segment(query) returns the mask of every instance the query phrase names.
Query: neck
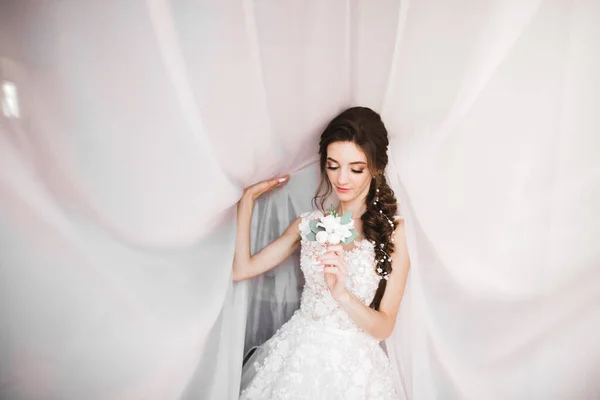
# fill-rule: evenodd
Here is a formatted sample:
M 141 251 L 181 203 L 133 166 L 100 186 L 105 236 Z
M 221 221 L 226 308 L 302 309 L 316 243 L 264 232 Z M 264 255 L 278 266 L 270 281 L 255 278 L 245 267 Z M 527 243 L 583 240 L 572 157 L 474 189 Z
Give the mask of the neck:
M 354 200 L 349 202 L 340 202 L 338 209 L 338 214 L 342 215 L 350 210 L 352 212 L 353 218 L 360 218 L 366 210 L 365 198 L 358 198 Z

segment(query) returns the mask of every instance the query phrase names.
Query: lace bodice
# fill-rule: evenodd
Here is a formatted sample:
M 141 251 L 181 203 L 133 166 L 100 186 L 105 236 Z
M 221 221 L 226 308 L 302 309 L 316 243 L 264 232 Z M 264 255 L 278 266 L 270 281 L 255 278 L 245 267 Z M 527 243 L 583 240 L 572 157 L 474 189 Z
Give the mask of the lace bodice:
M 307 240 L 306 236 L 310 231 L 309 222 L 313 219 L 319 218 L 324 215 L 319 211 L 308 213 L 303 213 L 299 228 L 301 236 L 301 266 L 305 279 L 304 289 L 302 294 L 300 308 L 303 313 L 311 319 L 320 321 L 324 324 L 333 328 L 362 331 L 332 297 L 324 279 L 323 267 L 315 264 L 317 258 L 326 247 L 317 242 Z M 348 269 L 347 289 L 368 306 L 373 299 L 380 280 L 374 269 L 374 246 L 369 240 L 354 241 L 355 247 L 344 253 Z
M 240 400 L 391 400 L 400 398 L 394 386 L 392 367 L 377 339 L 362 330 L 339 305 L 332 297 L 324 279 L 323 266 L 316 265 L 316 259 L 326 247 L 317 242 L 307 240 L 306 236 L 310 231 L 309 221 L 323 216 L 321 212 L 303 213 L 299 228 L 301 235 L 301 266 L 305 279 L 300 308 L 265 344 L 257 349 L 243 369 Z M 355 247 L 343 254 L 348 268 L 347 289 L 367 305 L 371 303 L 380 281 L 379 275 L 375 272 L 374 245 L 367 240 L 354 242 Z

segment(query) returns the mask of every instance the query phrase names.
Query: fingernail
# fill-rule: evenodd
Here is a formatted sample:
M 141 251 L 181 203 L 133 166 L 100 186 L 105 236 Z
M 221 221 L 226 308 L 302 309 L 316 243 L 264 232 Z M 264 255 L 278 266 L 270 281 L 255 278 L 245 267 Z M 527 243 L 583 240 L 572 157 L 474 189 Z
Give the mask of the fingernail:
M 278 181 L 281 183 L 286 181 L 286 179 L 284 176 L 282 179 L 281 177 Z

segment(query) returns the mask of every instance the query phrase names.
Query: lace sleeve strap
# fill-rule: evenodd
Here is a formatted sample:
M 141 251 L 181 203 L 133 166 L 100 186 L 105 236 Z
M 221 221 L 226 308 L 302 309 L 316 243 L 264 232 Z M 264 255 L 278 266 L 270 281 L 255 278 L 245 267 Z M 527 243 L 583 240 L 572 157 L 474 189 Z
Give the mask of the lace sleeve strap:
M 301 219 L 299 226 L 299 230 L 301 234 L 303 238 L 311 232 L 310 225 L 310 221 L 317 218 L 322 215 L 317 209 L 316 211 L 304 212 L 299 215 Z
M 314 212 L 304 212 L 299 215 L 301 220 L 299 225 L 299 229 L 301 237 L 305 239 L 306 235 L 310 233 L 310 228 L 309 221 L 311 220 L 311 216 Z

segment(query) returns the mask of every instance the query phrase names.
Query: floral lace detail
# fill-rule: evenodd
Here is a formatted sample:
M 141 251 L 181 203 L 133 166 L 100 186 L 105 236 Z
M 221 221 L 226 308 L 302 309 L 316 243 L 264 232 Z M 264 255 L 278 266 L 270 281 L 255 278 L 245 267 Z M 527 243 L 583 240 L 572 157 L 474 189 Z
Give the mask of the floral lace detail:
M 301 300 L 301 311 L 311 319 L 320 321 L 329 327 L 362 331 L 333 298 L 324 280 L 323 266 L 315 265 L 316 259 L 326 247 L 314 241 L 310 241 L 305 238 L 310 231 L 309 223 L 312 219 L 320 217 L 321 213 L 317 211 L 303 214 L 301 223 L 299 227 L 302 236 L 301 243 L 301 268 L 305 277 L 305 284 Z M 374 253 L 373 244 L 367 240 L 353 242 L 356 247 L 344 253 L 345 259 L 348 269 L 347 289 L 365 304 L 369 305 L 373 299 L 380 280 L 374 269 Z
M 258 349 L 244 369 L 242 379 L 243 390 L 240 399 L 245 400 L 267 399 L 276 400 L 316 400 L 323 399 L 390 400 L 398 397 L 394 388 L 390 363 L 377 340 L 362 330 L 339 305 L 332 297 L 324 281 L 322 266 L 314 265 L 325 246 L 305 239 L 306 234 L 310 232 L 309 221 L 322 215 L 317 211 L 303 214 L 299 228 L 301 235 L 301 266 L 305 279 L 300 308 L 287 323 L 282 326 L 271 339 Z M 374 269 L 374 246 L 368 240 L 354 241 L 355 247 L 344 254 L 348 267 L 347 289 L 367 305 L 372 301 L 380 280 Z
M 394 387 L 390 362 L 377 341 L 365 334 L 325 328 L 319 322 L 308 319 L 301 313 L 296 313 L 261 349 L 257 350 L 258 356 L 251 361 L 250 372 L 254 377 L 241 395 L 240 400 L 352 400 L 392 400 L 398 398 Z

